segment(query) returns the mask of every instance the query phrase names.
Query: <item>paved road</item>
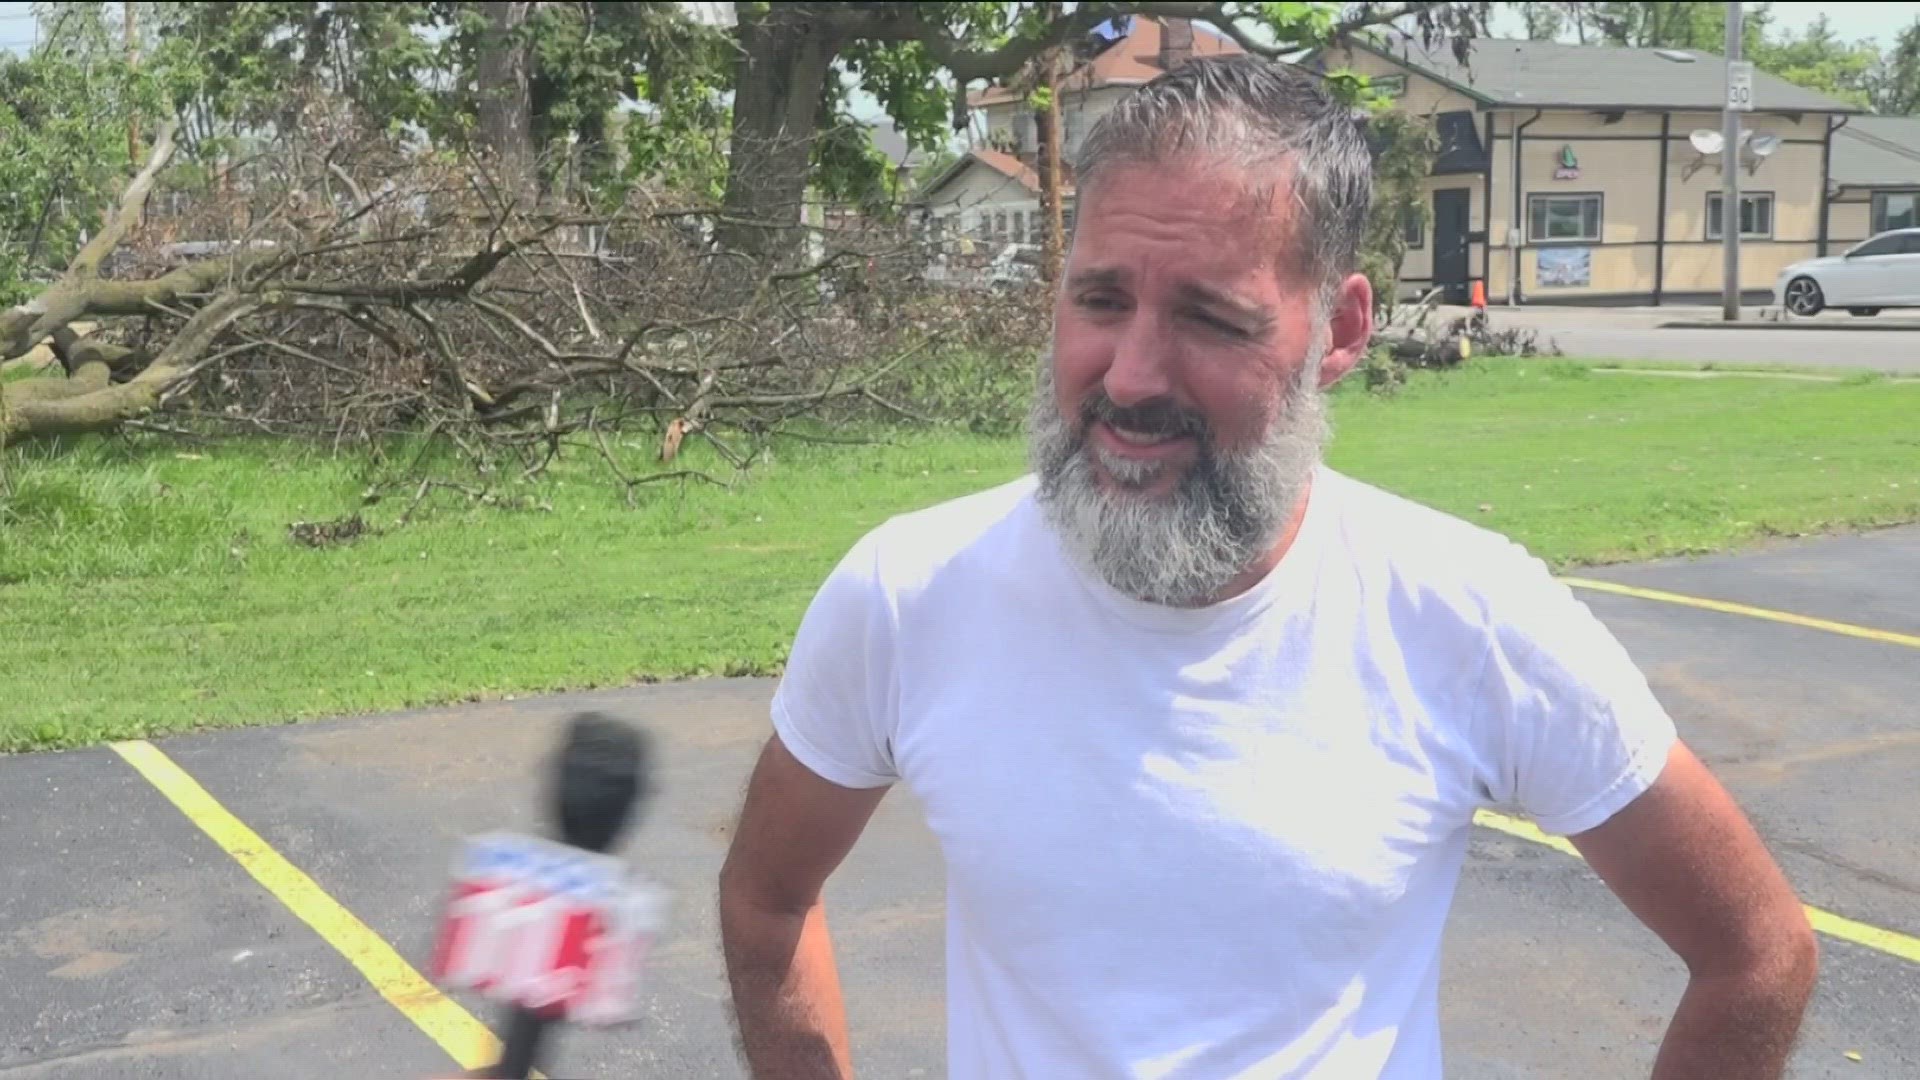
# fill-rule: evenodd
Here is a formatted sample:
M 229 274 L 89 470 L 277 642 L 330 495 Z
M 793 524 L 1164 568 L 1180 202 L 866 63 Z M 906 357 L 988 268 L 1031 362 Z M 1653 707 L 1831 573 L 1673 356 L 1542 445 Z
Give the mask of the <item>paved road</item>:
M 1895 374 L 1920 375 L 1920 332 L 1900 330 L 1876 331 L 1658 328 L 1571 326 L 1563 328 L 1543 328 L 1543 335 L 1552 338 L 1567 355 L 1581 358 L 1696 363 L 1789 365 L 1849 371 L 1872 370 Z
M 0 1078 L 7 1080 L 381 1076 L 421 1079 L 451 1074 L 446 1054 L 109 750 L 0 758 L 0 958 Z M 555 1077 L 737 1077 L 710 895 L 738 794 L 764 729 L 770 682 L 730 679 L 168 739 L 162 747 L 231 811 L 417 965 L 425 961 L 446 864 L 460 837 L 488 828 L 528 828 L 538 793 L 532 769 L 545 761 L 568 711 L 589 705 L 615 710 L 659 732 L 667 785 L 625 852 L 673 889 L 681 901 L 637 1030 L 566 1034 Z M 1920 666 L 1913 648 L 1607 593 L 1581 593 L 1638 658 L 1685 733 L 1742 799 L 1808 902 L 1894 931 L 1920 935 L 1920 722 Z M 1577 860 L 1502 833 L 1479 831 L 1449 929 L 1442 989 L 1450 1076 L 1486 1080 L 1645 1075 L 1685 972 Z M 863 1077 L 942 1076 L 942 864 L 908 797 L 888 799 L 828 893 Z M 1750 555 L 1615 568 L 1589 576 L 1920 634 L 1920 527 L 1776 546 Z M 1797 1080 L 1892 1080 L 1920 1075 L 1920 967 L 1865 946 L 1827 940 L 1820 989 L 1790 1076 Z
M 1896 374 L 1920 375 L 1920 313 L 1888 313 L 1865 320 L 1834 312 L 1784 327 L 1766 321 L 1757 308 L 1745 312 L 1746 326 L 1735 328 L 1683 328 L 1663 324 L 1720 320 L 1719 309 L 1684 307 L 1635 308 L 1530 306 L 1514 309 L 1491 307 L 1487 315 L 1496 328 L 1527 328 L 1557 343 L 1567 355 L 1581 358 L 1688 363 L 1783 365 L 1834 369 L 1838 371 L 1873 370 Z M 1437 308 L 1429 320 L 1437 326 L 1469 314 L 1470 308 Z M 1402 309 L 1402 317 L 1411 318 L 1410 309 Z

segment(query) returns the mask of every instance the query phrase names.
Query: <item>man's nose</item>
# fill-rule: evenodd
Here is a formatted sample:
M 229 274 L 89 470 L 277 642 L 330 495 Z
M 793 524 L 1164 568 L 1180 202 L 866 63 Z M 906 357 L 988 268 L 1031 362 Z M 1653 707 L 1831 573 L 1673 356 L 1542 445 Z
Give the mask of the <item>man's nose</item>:
M 1147 320 L 1142 320 L 1121 337 L 1103 380 L 1103 387 L 1108 397 L 1115 405 L 1125 408 L 1171 397 L 1173 389 L 1171 344 L 1160 331 Z

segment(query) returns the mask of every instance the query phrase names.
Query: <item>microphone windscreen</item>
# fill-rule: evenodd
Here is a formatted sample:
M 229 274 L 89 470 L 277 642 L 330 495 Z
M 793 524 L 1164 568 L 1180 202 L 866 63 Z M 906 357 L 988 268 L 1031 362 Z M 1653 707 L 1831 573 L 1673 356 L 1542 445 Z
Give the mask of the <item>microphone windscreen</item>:
M 650 796 L 651 740 L 640 729 L 603 713 L 589 710 L 570 717 L 554 778 L 553 799 L 562 842 L 594 852 L 608 852 L 641 803 Z

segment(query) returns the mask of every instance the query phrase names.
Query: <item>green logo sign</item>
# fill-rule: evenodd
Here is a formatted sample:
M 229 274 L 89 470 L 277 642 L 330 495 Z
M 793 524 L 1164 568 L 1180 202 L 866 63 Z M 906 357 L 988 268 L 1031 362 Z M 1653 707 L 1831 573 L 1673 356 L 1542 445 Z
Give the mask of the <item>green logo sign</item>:
M 1556 179 L 1578 178 L 1579 174 L 1579 165 L 1571 144 L 1565 144 L 1561 149 L 1558 156 L 1558 165 L 1554 174 Z

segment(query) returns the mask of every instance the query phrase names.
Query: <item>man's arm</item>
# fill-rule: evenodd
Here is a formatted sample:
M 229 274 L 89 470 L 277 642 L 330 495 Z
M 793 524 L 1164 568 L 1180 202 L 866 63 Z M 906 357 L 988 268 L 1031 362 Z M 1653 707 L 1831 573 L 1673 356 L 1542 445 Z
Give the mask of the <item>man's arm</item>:
M 843 1003 L 821 899 L 822 886 L 852 848 L 888 788 L 852 789 L 830 783 L 809 770 L 775 737 L 769 739 L 750 779 L 743 808 L 720 878 L 719 902 L 722 943 L 741 1041 L 754 1080 L 851 1080 L 853 1075 Z
M 1655 1061 L 1654 1080 L 1689 1080 L 1700 1077 L 1739 1077 L 1745 1080 L 1777 1080 L 1783 1075 L 1816 979 L 1818 946 L 1802 905 L 1751 824 L 1719 782 L 1684 744 L 1677 742 L 1657 783 L 1601 826 L 1568 838 L 1625 905 L 1687 964 L 1690 979 Z

